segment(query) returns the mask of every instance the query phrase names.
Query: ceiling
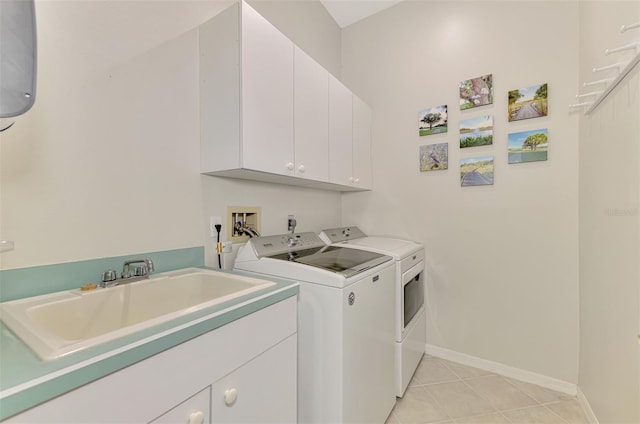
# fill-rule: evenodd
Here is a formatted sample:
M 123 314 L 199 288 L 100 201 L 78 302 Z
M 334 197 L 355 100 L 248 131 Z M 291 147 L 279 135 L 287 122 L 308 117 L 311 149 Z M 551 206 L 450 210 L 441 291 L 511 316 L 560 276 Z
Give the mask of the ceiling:
M 392 6 L 403 0 L 320 0 L 321 2 L 342 29 L 358 21 Z

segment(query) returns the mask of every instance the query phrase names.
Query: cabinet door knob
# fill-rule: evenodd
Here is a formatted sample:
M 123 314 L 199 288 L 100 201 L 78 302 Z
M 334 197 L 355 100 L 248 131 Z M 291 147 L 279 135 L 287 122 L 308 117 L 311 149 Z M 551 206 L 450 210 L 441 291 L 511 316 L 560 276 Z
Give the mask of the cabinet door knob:
M 353 181 L 354 183 L 354 177 L 349 177 L 348 181 L 352 183 Z
M 286 166 L 288 170 L 292 171 L 293 169 L 294 171 L 294 164 L 292 162 L 288 162 Z
M 204 413 L 201 411 L 192 412 L 189 416 L 188 424 L 203 424 L 204 420 Z
M 236 402 L 238 395 L 237 389 L 235 388 L 230 388 L 232 389 L 227 389 L 224 394 L 224 401 L 227 406 L 231 406 Z
M 304 165 L 300 165 L 298 168 L 298 172 L 300 173 L 304 173 L 305 172 L 305 168 Z
M 360 180 L 358 179 L 360 178 L 355 178 L 354 182 L 356 183 L 354 184 L 358 184 Z

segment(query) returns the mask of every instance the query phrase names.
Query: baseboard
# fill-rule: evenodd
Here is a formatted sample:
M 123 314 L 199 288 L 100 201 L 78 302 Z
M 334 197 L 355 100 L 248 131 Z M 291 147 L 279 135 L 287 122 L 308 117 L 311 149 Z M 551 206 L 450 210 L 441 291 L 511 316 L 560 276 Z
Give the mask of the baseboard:
M 426 344 L 425 349 L 426 353 L 433 356 L 492 372 L 500 375 L 540 386 L 573 396 L 577 396 L 577 385 L 547 376 L 495 362 L 454 351 L 434 345 Z
M 590 424 L 600 424 L 590 405 L 586 397 L 580 388 L 578 386 L 577 394 L 577 398 L 582 408 L 585 413 Z

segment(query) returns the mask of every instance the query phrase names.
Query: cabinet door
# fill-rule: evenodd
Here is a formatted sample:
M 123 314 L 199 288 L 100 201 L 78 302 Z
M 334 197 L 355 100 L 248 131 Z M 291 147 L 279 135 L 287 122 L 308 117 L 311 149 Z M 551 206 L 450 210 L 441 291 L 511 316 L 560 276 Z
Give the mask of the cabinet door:
M 368 189 L 372 188 L 372 172 L 371 139 L 372 112 L 369 106 L 356 96 L 354 94 L 353 99 L 353 171 L 354 175 L 353 184 L 358 187 Z
M 295 157 L 295 176 L 320 181 L 328 181 L 328 156 L 329 152 L 328 141 L 328 119 L 329 73 L 303 51 L 295 46 L 294 61 L 294 135 Z
M 211 387 L 209 386 L 185 401 L 165 413 L 151 422 L 154 424 L 172 424 L 176 423 L 193 424 L 206 424 L 211 422 L 210 413 Z
M 220 380 L 214 383 L 212 393 L 212 423 L 242 424 L 259 423 L 295 423 L 297 419 L 297 381 L 296 364 L 297 336 L 294 334 Z
M 333 183 L 344 185 L 352 185 L 353 170 L 352 133 L 352 93 L 339 81 L 334 77 L 330 75 L 329 78 L 329 181 Z
M 293 43 L 253 9 L 243 2 L 242 7 L 241 55 L 242 83 L 242 167 L 282 175 L 294 175 L 293 166 L 294 162 L 293 133 Z

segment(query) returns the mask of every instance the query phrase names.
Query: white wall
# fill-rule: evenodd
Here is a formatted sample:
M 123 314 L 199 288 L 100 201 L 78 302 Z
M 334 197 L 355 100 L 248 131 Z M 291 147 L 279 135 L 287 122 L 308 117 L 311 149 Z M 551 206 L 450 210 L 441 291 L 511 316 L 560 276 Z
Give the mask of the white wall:
M 2 254 L 2 268 L 7 269 L 201 245 L 203 241 L 201 196 L 198 173 L 198 117 L 197 76 L 197 34 L 193 31 L 185 33 L 223 5 L 198 2 L 105 2 L 60 1 L 36 3 L 38 39 L 38 80 L 35 106 L 1 137 L 2 164 L 0 237 L 15 241 L 16 249 Z
M 600 423 L 640 423 L 640 346 L 637 342 L 640 326 L 640 227 L 638 210 L 640 197 L 640 122 L 640 68 L 636 68 L 623 83 L 614 90 L 592 114 L 580 118 L 580 365 L 579 384 Z M 605 49 L 625 45 L 633 41 L 640 41 L 640 30 L 633 30 L 621 35 L 618 30 L 622 24 L 629 24 L 640 21 L 640 2 L 580 2 L 581 35 L 580 40 L 580 82 L 616 76 L 615 71 L 593 74 L 590 69 L 621 61 L 627 61 L 634 55 L 631 51 L 607 56 L 603 54 Z
M 315 230 L 340 224 L 340 194 L 204 177 L 199 174 L 198 45 L 196 26 L 230 5 L 230 1 L 36 1 L 39 58 L 37 96 L 34 108 L 18 120 L 12 129 L 1 133 L 0 239 L 15 241 L 15 250 L 1 254 L 0 270 L 205 245 L 208 263 L 214 263 L 208 231 L 208 215 L 220 215 L 227 205 L 258 205 L 263 207 L 263 232 L 286 232 L 286 213 L 296 213 L 300 230 Z M 301 19 L 288 32 L 289 37 L 303 39 L 311 52 L 326 52 L 319 59 L 328 69 L 339 69 L 339 53 L 334 51 L 340 30 L 334 24 L 300 25 L 313 16 L 303 10 L 317 10 L 318 2 L 308 2 L 295 8 Z M 271 14 L 276 15 L 284 8 L 274 4 Z M 289 14 L 283 25 L 295 23 Z M 271 10 L 267 2 L 261 8 Z
M 341 30 L 335 21 L 319 1 L 295 0 L 248 0 L 249 4 L 299 47 L 321 64 L 331 73 L 340 79 L 341 65 Z
M 578 2 L 461 2 L 436 1 L 430 2 L 404 2 L 343 30 L 343 81 L 374 108 L 373 143 L 374 191 L 343 195 L 343 224 L 359 224 L 367 233 L 399 235 L 425 243 L 427 260 L 427 343 L 576 384 L 578 375 L 578 210 L 577 117 L 568 113 L 567 105 L 572 102 L 577 83 Z M 507 165 L 507 133 L 548 127 L 550 140 L 548 162 Z M 507 91 L 543 83 L 549 86 L 549 117 L 507 123 Z M 458 81 L 493 73 L 495 94 L 495 105 L 461 112 L 458 105 Z M 485 114 L 494 115 L 494 145 L 460 150 L 458 146 L 458 124 L 461 119 Z M 495 186 L 460 187 L 459 158 L 488 154 L 495 156 Z M 449 105 L 449 132 L 445 135 L 418 136 L 418 110 L 444 104 Z M 420 174 L 418 167 L 419 145 L 449 142 L 449 170 Z

